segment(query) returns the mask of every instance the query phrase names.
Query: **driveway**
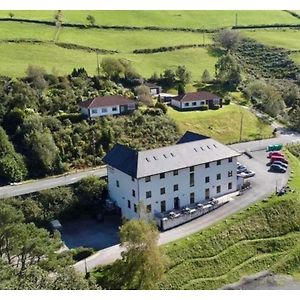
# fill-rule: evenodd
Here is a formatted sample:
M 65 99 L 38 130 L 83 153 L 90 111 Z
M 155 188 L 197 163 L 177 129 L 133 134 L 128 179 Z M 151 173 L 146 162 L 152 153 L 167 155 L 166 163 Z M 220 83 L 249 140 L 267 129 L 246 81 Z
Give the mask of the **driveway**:
M 279 189 L 287 183 L 288 177 L 288 173 L 278 174 L 268 172 L 268 168 L 265 164 L 268 162 L 267 155 L 265 151 L 266 146 L 271 142 L 269 141 L 263 141 L 264 145 L 254 142 L 232 145 L 232 147 L 239 151 L 249 150 L 253 148 L 256 151 L 252 151 L 253 158 L 249 158 L 245 155 L 241 155 L 238 160 L 256 173 L 256 175 L 248 180 L 251 181 L 252 188 L 248 190 L 239 196 L 235 196 L 232 201 L 221 207 L 199 218 L 175 228 L 161 233 L 158 243 L 161 245 L 186 237 L 218 222 L 242 209 L 247 207 L 255 202 L 264 198 L 275 192 L 276 188 Z M 87 270 L 90 270 L 96 266 L 111 263 L 120 257 L 121 249 L 119 245 L 116 245 L 109 248 L 103 249 L 92 256 L 86 259 Z M 75 264 L 75 268 L 79 271 L 84 272 L 84 262 L 82 261 Z M 258 146 L 264 150 L 257 150 Z

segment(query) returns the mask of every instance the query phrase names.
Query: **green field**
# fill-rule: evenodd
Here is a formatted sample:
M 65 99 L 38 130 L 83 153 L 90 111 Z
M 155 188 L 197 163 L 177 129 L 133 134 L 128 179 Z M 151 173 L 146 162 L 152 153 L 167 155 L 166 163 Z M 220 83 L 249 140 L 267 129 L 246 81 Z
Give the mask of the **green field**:
M 300 175 L 300 160 L 289 154 L 289 159 L 294 173 L 289 185 L 297 192 L 289 193 L 281 197 L 273 196 L 266 202 L 260 202 L 209 228 L 185 238 L 169 244 L 165 247 L 171 263 L 165 279 L 161 284 L 161 289 L 216 289 L 230 283 L 236 282 L 243 276 L 265 270 L 270 270 L 280 273 L 287 273 L 292 274 L 299 273 L 300 246 L 300 183 L 298 179 Z
M 96 74 L 96 54 L 78 50 L 73 50 L 61 48 L 53 44 L 48 44 L 34 45 L 30 44 L 0 43 L 0 57 L 2 57 L 0 68 L 0 74 L 3 74 L 14 77 L 25 75 L 25 71 L 29 64 L 43 66 L 47 71 L 52 72 L 54 68 L 58 74 L 69 74 L 74 68 L 83 67 L 87 70 L 89 74 Z M 178 65 L 183 64 L 192 72 L 192 76 L 196 80 L 200 78 L 203 71 L 206 67 L 210 72 L 214 72 L 214 65 L 217 59 L 216 57 L 209 56 L 206 50 L 201 48 L 194 49 L 186 49 L 163 53 L 147 54 L 129 54 L 99 55 L 99 61 L 104 57 L 111 56 L 118 58 L 125 58 L 131 61 L 138 72 L 144 76 L 148 77 L 155 71 L 159 73 L 166 68 L 171 68 L 175 69 Z
M 291 58 L 298 64 L 300 65 L 300 53 L 298 52 L 299 53 L 295 53 L 291 54 Z
M 200 111 L 191 111 L 185 112 L 181 111 L 177 111 L 170 107 L 168 109 L 168 115 L 175 120 L 179 127 L 180 132 L 184 133 L 185 131 L 189 130 L 210 136 L 224 143 L 231 143 L 239 141 L 240 131 L 241 113 L 243 113 L 243 121 L 242 140 L 248 140 L 262 137 L 270 137 L 272 133 L 271 127 L 267 125 L 257 125 L 260 124 L 256 116 L 249 111 L 234 104 L 232 104 L 215 111 L 216 110 Z
M 90 29 L 66 28 L 62 27 L 58 36 L 58 42 L 72 43 L 86 46 L 112 50 L 117 50 L 122 53 L 126 53 L 131 52 L 135 49 L 144 48 L 155 48 L 163 46 L 170 46 L 184 44 L 199 44 L 203 43 L 203 38 L 202 34 L 189 32 L 176 32 L 160 31 L 138 30 L 112 30 Z M 52 41 L 57 31 L 56 27 L 47 25 L 35 24 L 30 24 L 15 22 L 0 22 L 0 40 L 11 39 L 35 39 L 45 41 Z M 210 36 L 211 35 L 205 34 L 205 43 L 212 43 Z
M 96 24 L 103 25 L 116 25 L 139 26 L 181 27 L 200 28 L 216 28 L 233 26 L 235 22 L 236 13 L 238 13 L 238 25 L 265 24 L 274 24 L 278 23 L 291 24 L 299 24 L 300 20 L 283 11 L 139 11 L 63 11 L 65 23 L 80 23 L 87 24 L 86 17 L 89 13 L 94 16 L 96 20 Z M 10 11 L 15 14 L 15 18 L 21 18 L 43 20 L 53 20 L 55 11 Z M 9 11 L 0 11 L 0 17 L 9 17 Z
M 252 38 L 256 40 L 261 43 L 271 46 L 280 47 L 292 50 L 300 50 L 300 30 L 295 30 L 291 29 L 287 30 L 269 30 L 263 29 L 265 30 L 259 29 L 261 30 L 242 31 L 242 35 L 246 37 Z

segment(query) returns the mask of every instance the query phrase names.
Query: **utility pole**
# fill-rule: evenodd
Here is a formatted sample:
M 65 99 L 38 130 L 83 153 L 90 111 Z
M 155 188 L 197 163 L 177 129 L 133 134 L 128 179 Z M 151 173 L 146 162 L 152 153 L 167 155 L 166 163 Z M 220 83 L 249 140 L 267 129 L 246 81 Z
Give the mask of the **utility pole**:
M 96 50 L 97 64 L 97 73 L 99 78 L 100 76 L 100 70 L 99 63 L 99 59 L 98 55 L 99 55 L 98 51 Z
M 205 45 L 205 35 L 204 26 L 203 28 L 203 33 L 202 31 L 203 35 L 203 45 Z
M 238 24 L 238 13 L 236 13 L 235 18 L 235 26 L 239 25 Z
M 243 116 L 244 116 L 243 112 L 241 112 L 241 116 L 240 127 L 240 143 L 242 140 L 242 136 L 243 122 Z

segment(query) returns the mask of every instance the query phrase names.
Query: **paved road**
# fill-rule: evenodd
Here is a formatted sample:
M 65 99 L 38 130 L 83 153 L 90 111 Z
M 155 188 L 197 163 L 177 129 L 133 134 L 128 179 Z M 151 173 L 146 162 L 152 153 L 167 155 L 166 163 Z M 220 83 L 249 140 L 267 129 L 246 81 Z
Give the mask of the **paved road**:
M 38 180 L 28 183 L 23 183 L 13 186 L 8 186 L 0 187 L 0 198 L 6 198 L 26 194 L 35 192 L 50 188 L 72 184 L 78 181 L 87 176 L 93 175 L 102 177 L 107 175 L 106 167 L 102 167 L 92 170 L 84 171 L 80 171 L 67 175 L 63 175 L 55 177 Z
M 244 193 L 243 195 L 237 196 L 227 204 L 197 219 L 173 229 L 167 231 L 160 234 L 159 245 L 165 244 L 187 236 L 199 231 L 220 221 L 259 200 L 263 199 L 277 190 L 286 184 L 288 178 L 288 174 L 274 174 L 267 171 L 266 163 L 268 162 L 265 150 L 267 145 L 277 143 L 285 143 L 300 142 L 300 135 L 296 135 L 292 133 L 287 135 L 281 135 L 280 137 L 266 140 L 248 142 L 230 145 L 231 147 L 240 152 L 246 151 L 250 151 L 254 158 L 250 159 L 246 155 L 242 155 L 239 159 L 239 161 L 250 169 L 256 172 L 256 176 L 251 179 L 252 188 Z M 83 261 L 81 261 L 75 264 L 75 268 L 80 272 L 84 272 L 86 267 L 88 271 L 99 265 L 109 264 L 119 258 L 122 250 L 119 245 L 120 244 L 98 251 L 97 253 Z

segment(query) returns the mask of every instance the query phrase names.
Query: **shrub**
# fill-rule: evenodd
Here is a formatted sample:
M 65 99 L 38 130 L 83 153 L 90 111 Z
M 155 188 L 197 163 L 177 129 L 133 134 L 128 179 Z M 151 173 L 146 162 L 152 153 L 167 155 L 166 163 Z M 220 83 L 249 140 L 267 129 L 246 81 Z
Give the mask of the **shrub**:
M 168 109 L 168 108 L 164 103 L 160 102 L 156 102 L 155 107 L 156 108 L 158 108 L 162 110 L 164 114 L 166 114 Z
M 213 111 L 214 110 L 218 110 L 220 107 L 220 105 L 216 104 L 212 106 Z
M 199 109 L 200 111 L 204 111 L 209 109 L 208 105 L 203 105 L 199 107 Z
M 73 260 L 77 262 L 78 261 L 82 260 L 90 256 L 95 252 L 93 248 L 79 247 L 78 248 L 72 249 L 71 252 Z
M 229 105 L 231 100 L 229 97 L 225 97 L 224 100 L 223 104 L 225 105 Z

